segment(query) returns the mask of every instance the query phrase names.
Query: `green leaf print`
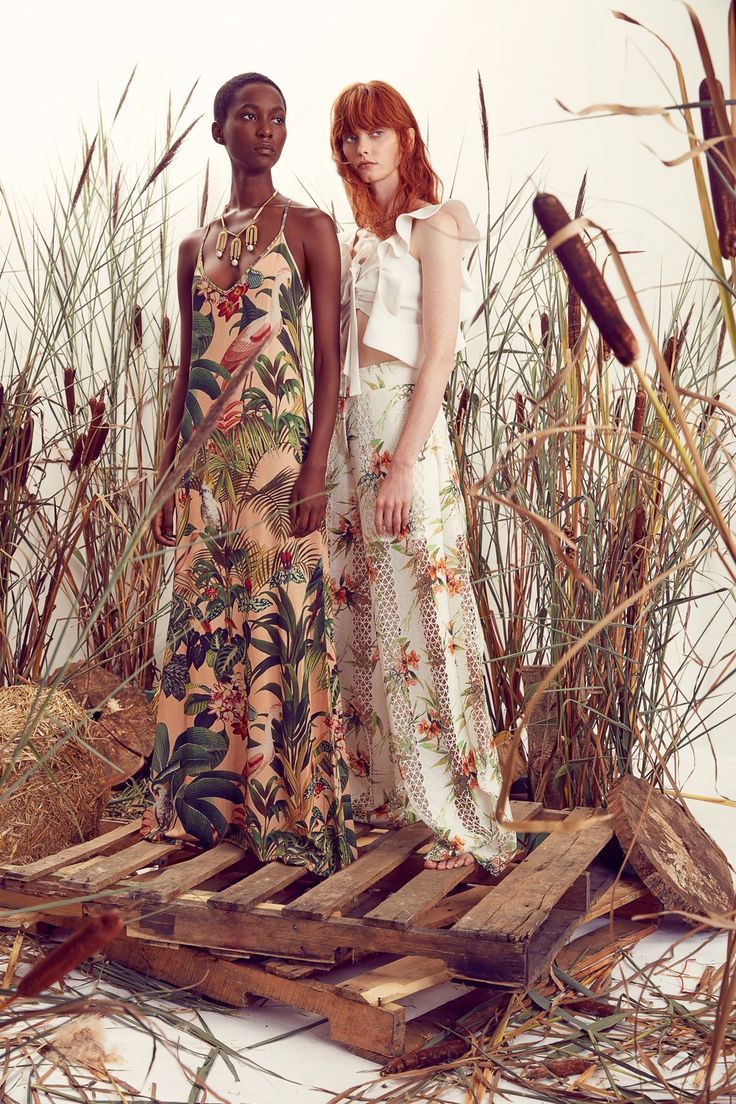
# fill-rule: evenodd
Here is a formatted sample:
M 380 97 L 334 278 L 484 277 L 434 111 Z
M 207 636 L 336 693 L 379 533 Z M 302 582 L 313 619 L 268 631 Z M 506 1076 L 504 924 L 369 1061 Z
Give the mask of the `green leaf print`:
M 186 442 L 189 438 L 194 428 L 198 427 L 201 422 L 203 416 L 201 408 L 195 396 L 189 391 L 185 400 L 185 413 L 182 422 L 181 436 Z
M 184 703 L 184 711 L 187 716 L 195 716 L 208 709 L 210 702 L 210 695 L 193 693 L 188 696 Z
M 204 369 L 209 373 L 219 376 L 225 381 L 229 381 L 231 377 L 230 372 L 219 363 L 213 360 L 201 358 L 192 363 L 192 369 Z M 190 372 L 190 387 L 191 385 L 191 370 Z
M 230 778 L 225 777 L 219 772 L 200 774 L 197 779 L 188 784 L 186 788 L 187 800 L 192 797 L 205 798 L 221 798 L 237 804 L 242 804 L 244 800 L 241 786 L 235 784 L 231 779 L 233 775 L 229 772 Z
M 156 726 L 155 742 L 151 762 L 151 773 L 154 778 L 163 770 L 169 751 L 169 737 L 167 725 L 159 721 Z
M 198 311 L 194 311 L 192 318 L 192 360 L 196 360 L 200 358 L 211 342 L 214 331 L 214 324 L 212 319 L 204 315 Z
M 182 787 L 177 794 L 175 801 L 176 810 L 185 831 L 191 834 L 205 847 L 209 847 L 216 836 L 222 837 L 227 833 L 228 823 L 226 819 L 216 806 L 212 802 L 187 795 L 192 783 L 187 786 Z
M 242 637 L 233 639 L 222 647 L 218 651 L 214 661 L 214 670 L 220 680 L 226 679 L 232 672 L 236 665 L 244 659 L 245 651 L 245 643 Z
M 221 391 L 220 386 L 212 374 L 201 367 L 194 367 L 190 370 L 189 381 L 189 390 L 196 390 L 201 391 L 208 395 L 213 400 L 219 397 Z

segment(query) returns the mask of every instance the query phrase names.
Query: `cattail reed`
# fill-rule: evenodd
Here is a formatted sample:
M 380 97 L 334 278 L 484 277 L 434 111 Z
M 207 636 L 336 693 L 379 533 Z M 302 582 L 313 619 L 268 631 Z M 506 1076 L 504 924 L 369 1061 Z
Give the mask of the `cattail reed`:
M 134 309 L 133 324 L 133 336 L 134 346 L 139 349 L 142 346 L 143 334 L 142 309 L 137 303 Z
M 168 316 L 164 314 L 161 331 L 161 356 L 164 361 L 167 359 L 169 351 L 171 324 Z
M 736 258 L 736 198 L 733 193 L 736 183 L 726 152 L 725 142 L 721 142 L 706 153 L 711 194 L 714 215 L 719 237 L 719 246 L 722 256 L 727 259 Z M 703 133 L 706 140 L 722 137 L 719 130 L 707 80 L 702 80 L 699 89 Z M 716 82 L 719 96 L 723 98 L 723 91 L 720 82 Z
M 80 436 L 76 438 L 73 448 L 72 454 L 68 462 L 68 467 L 70 472 L 73 473 L 78 469 L 80 465 L 85 442 L 85 436 Z
M 570 281 L 574 286 L 599 329 L 611 347 L 618 360 L 625 366 L 632 364 L 638 357 L 638 347 L 634 335 L 624 319 L 608 287 L 578 234 L 556 247 L 555 252 Z M 563 206 L 555 196 L 547 193 L 539 193 L 535 198 L 533 205 L 534 212 L 547 238 L 551 239 L 555 234 L 569 224 L 570 220 Z
M 457 436 L 461 435 L 467 412 L 469 397 L 469 393 L 466 385 L 461 394 L 457 409 L 455 423 Z
M 76 411 L 75 380 L 75 370 L 71 366 L 63 369 L 63 382 L 65 397 L 66 407 L 70 415 L 73 417 Z
M 82 464 L 87 465 L 92 463 L 98 459 L 100 455 L 109 431 L 109 425 L 106 421 L 98 425 L 93 432 L 88 433 L 85 443 L 82 458 Z
M 568 331 L 568 347 L 571 351 L 576 348 L 581 334 L 581 308 L 580 295 L 571 281 L 568 286 L 568 305 L 567 309 Z M 587 177 L 587 171 L 583 177 L 576 201 L 574 219 L 581 217 L 586 187 Z
M 20 982 L 12 999 L 34 997 L 45 991 L 65 977 L 74 969 L 113 940 L 124 928 L 123 916 L 119 910 L 111 910 L 90 918 L 64 941 L 36 963 Z
M 643 387 L 640 384 L 637 389 L 634 406 L 631 429 L 633 438 L 637 440 L 641 438 L 645 417 L 647 402 L 647 396 Z

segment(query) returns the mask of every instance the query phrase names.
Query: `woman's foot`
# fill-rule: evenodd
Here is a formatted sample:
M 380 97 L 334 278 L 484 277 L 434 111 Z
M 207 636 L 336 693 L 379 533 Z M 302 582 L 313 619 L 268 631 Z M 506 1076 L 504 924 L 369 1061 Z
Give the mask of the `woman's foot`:
M 452 869 L 460 867 L 467 868 L 477 867 L 477 861 L 471 853 L 464 851 L 452 851 L 444 841 L 437 841 L 426 855 L 424 861 L 425 869 Z
M 148 806 L 143 812 L 141 820 L 141 825 L 139 830 L 139 834 L 146 839 L 152 839 L 154 835 L 158 830 L 158 824 L 153 806 Z

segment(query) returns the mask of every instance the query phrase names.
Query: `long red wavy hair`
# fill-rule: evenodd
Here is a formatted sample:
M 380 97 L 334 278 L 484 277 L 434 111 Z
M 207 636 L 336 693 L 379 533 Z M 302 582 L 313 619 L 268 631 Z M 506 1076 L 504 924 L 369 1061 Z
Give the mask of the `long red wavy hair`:
M 369 229 L 384 239 L 394 233 L 397 215 L 440 201 L 441 183 L 431 166 L 426 146 L 421 137 L 416 119 L 404 98 L 390 85 L 382 81 L 351 84 L 341 92 L 333 104 L 331 126 L 331 145 L 338 172 L 343 180 L 357 225 Z M 382 211 L 369 188 L 345 160 L 342 147 L 344 138 L 360 130 L 371 131 L 378 128 L 396 129 L 402 155 L 398 167 L 400 184 L 391 209 L 387 212 Z M 414 132 L 413 142 L 409 133 L 411 128 Z

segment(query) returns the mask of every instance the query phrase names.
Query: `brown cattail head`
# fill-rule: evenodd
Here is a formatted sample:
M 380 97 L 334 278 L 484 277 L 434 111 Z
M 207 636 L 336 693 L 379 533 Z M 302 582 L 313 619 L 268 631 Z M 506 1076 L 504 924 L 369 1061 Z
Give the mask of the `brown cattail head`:
M 76 401 L 74 381 L 75 379 L 75 370 L 71 366 L 63 369 L 63 382 L 66 406 L 70 415 L 74 416 L 76 408 Z
M 161 354 L 162 360 L 166 361 L 168 355 L 170 338 L 171 324 L 168 316 L 164 314 L 161 331 Z
M 644 388 L 640 385 L 637 389 L 631 426 L 632 436 L 636 439 L 640 438 L 642 433 L 645 418 L 647 398 Z
M 92 397 L 89 401 L 91 416 L 89 426 L 85 434 L 80 464 L 86 465 L 91 463 L 99 457 L 103 445 L 109 431 L 109 425 L 105 417 L 105 400 L 101 397 Z
M 18 440 L 15 455 L 15 463 L 18 469 L 17 478 L 19 486 L 25 486 L 29 468 L 32 449 L 34 430 L 34 420 L 29 412 L 25 418 Z
M 575 235 L 557 247 L 555 251 L 562 266 L 599 329 L 620 362 L 627 366 L 637 359 L 639 351 L 635 337 L 623 317 L 609 289 L 579 235 Z M 540 192 L 534 199 L 533 210 L 548 240 L 569 224 L 570 220 L 563 206 L 555 196 Z
M 53 949 L 50 953 L 39 960 L 21 980 L 14 996 L 28 998 L 37 996 L 65 977 L 70 972 L 113 940 L 124 929 L 124 921 L 121 913 L 117 910 L 110 910 L 89 919 L 62 943 Z
M 68 462 L 69 471 L 73 473 L 78 469 L 80 465 L 85 442 L 85 436 L 78 436 L 75 441 L 73 448 L 72 454 Z
M 469 397 L 469 393 L 466 385 L 461 394 L 456 413 L 455 425 L 457 435 L 461 434 L 467 412 Z
M 736 258 L 736 198 L 734 194 L 735 183 L 734 176 L 726 155 L 725 143 L 721 142 L 706 154 L 714 216 L 719 236 L 719 246 L 723 258 Z M 706 140 L 721 137 L 711 99 L 710 91 L 707 80 L 702 80 L 699 89 L 703 133 Z M 720 82 L 715 83 L 722 98 L 723 93 Z
M 581 332 L 581 309 L 580 296 L 571 281 L 568 286 L 568 306 L 567 310 L 568 332 L 568 348 L 573 351 L 578 343 Z M 579 218 L 582 213 L 587 181 L 587 171 L 583 177 L 576 201 L 574 218 Z
M 99 458 L 110 428 L 108 423 L 104 421 L 92 432 L 88 433 L 85 442 L 82 458 L 82 464 L 85 465 L 92 463 Z
M 137 303 L 134 309 L 133 324 L 133 340 L 136 348 L 140 348 L 142 344 L 143 327 L 142 314 L 142 309 Z

